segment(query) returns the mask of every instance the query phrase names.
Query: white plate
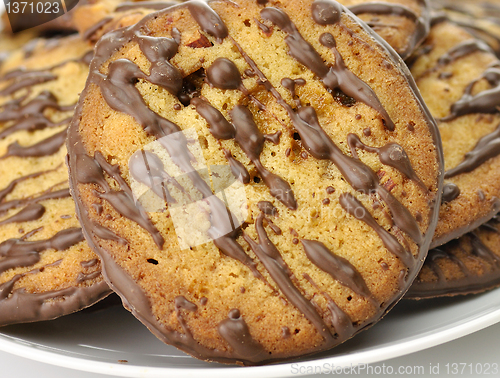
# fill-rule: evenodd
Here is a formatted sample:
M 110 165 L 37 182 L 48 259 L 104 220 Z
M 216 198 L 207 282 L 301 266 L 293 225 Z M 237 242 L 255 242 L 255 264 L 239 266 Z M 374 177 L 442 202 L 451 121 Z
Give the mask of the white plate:
M 160 342 L 128 312 L 119 306 L 98 311 L 79 313 L 61 318 L 54 321 L 4 327 L 0 333 L 0 350 L 38 361 L 84 371 L 127 377 L 199 377 L 202 373 L 205 378 L 244 377 L 290 377 L 302 367 L 315 366 L 347 366 L 377 362 L 425 349 L 466 335 L 500 321 L 500 288 L 481 295 L 420 301 L 402 301 L 378 324 L 331 351 L 312 358 L 287 363 L 257 367 L 236 367 L 205 363 L 192 358 L 177 350 Z

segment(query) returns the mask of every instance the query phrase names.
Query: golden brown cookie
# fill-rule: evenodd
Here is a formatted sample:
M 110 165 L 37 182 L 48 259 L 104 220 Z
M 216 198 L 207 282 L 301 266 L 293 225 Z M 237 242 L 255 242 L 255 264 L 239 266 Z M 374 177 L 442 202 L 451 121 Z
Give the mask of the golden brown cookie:
M 436 249 L 432 249 L 429 253 L 422 269 L 404 298 L 415 299 L 430 298 L 440 296 L 451 296 L 478 293 L 491 289 L 500 285 L 500 223 L 497 216 L 477 229 Z
M 437 120 L 442 139 L 445 159 L 445 182 L 443 200 L 438 224 L 432 247 L 438 246 L 476 228 L 498 212 L 500 204 L 500 116 L 498 105 L 500 101 L 500 62 L 486 43 L 476 39 L 463 28 L 449 21 L 441 20 L 432 29 L 428 38 L 416 54 L 411 70 L 424 99 Z
M 149 15 L 137 25 L 106 34 L 98 43 L 89 78 L 70 127 L 68 143 L 71 186 L 86 237 L 103 261 L 105 278 L 124 301 L 126 307 L 160 339 L 202 359 L 227 363 L 258 364 L 291 358 L 329 349 L 376 322 L 399 300 L 419 270 L 433 234 L 441 192 L 442 160 L 436 127 L 402 61 L 386 43 L 338 3 L 331 1 L 240 1 L 189 2 Z
M 52 319 L 85 308 L 109 294 L 110 290 L 102 278 L 100 262 L 84 240 L 83 234 L 75 213 L 74 203 L 70 196 L 67 171 L 65 163 L 66 149 L 65 144 L 67 128 L 88 73 L 89 58 L 93 48 L 76 36 L 38 44 L 27 58 L 24 50 L 13 53 L 2 66 L 0 76 L 0 187 L 0 325 Z

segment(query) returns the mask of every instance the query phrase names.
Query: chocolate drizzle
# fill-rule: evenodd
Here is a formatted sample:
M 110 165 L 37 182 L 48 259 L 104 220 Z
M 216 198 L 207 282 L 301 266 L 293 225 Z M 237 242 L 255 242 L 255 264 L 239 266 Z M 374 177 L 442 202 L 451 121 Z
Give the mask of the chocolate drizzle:
M 33 145 L 27 146 L 22 146 L 16 141 L 9 145 L 7 149 L 7 153 L 0 158 L 0 159 L 9 157 L 13 156 L 20 157 L 38 157 L 49 156 L 57 152 L 64 144 L 66 140 L 67 132 L 67 128 L 50 137 L 37 143 Z
M 194 19 L 199 25 L 203 31 L 212 36 L 216 38 L 219 43 L 228 36 L 228 31 L 227 27 L 216 12 L 204 1 L 198 0 L 193 1 L 189 1 L 186 5 Z
M 472 151 L 466 153 L 465 158 L 460 164 L 445 172 L 445 178 L 451 178 L 463 173 L 471 172 L 480 166 L 488 160 L 499 155 L 500 153 L 500 124 L 493 132 L 481 138 Z
M 195 106 L 197 111 L 209 124 L 212 135 L 218 139 L 234 139 L 242 149 L 255 166 L 259 174 L 269 188 L 271 195 L 275 197 L 290 209 L 295 210 L 297 207 L 297 203 L 294 197 L 293 192 L 289 184 L 280 177 L 266 169 L 262 164 L 260 160 L 260 155 L 264 147 L 265 137 L 260 131 L 254 121 L 252 114 L 246 107 L 239 105 L 235 106 L 230 112 L 230 115 L 234 124 L 229 123 L 221 113 L 207 102 L 199 98 L 195 98 L 192 102 Z M 219 59 L 211 66 L 212 69 L 207 70 L 207 76 L 212 85 L 220 88 L 233 89 L 238 88 L 241 80 L 239 72 L 231 61 Z M 235 163 L 234 158 L 229 160 L 236 177 L 241 177 L 244 183 L 250 177 Z M 237 71 L 233 74 L 228 72 L 235 69 Z M 226 85 L 225 77 L 229 77 Z M 222 68 L 213 68 L 222 65 Z
M 121 215 L 134 221 L 151 234 L 153 239 L 159 248 L 163 247 L 164 242 L 163 238 L 140 205 L 135 203 L 131 189 L 121 176 L 116 166 L 109 164 L 105 159 L 100 152 L 96 152 L 94 160 L 86 155 L 79 155 L 77 165 L 82 170 L 78 174 L 81 183 L 93 183 L 99 185 L 103 192 L 96 192 L 97 196 L 108 201 Z M 103 176 L 103 171 L 114 178 L 120 187 L 120 190 L 113 190 Z
M 364 103 L 375 110 L 381 115 L 384 125 L 388 130 L 393 131 L 395 126 L 388 114 L 373 90 L 358 77 L 348 70 L 341 55 L 336 48 L 336 43 L 334 37 L 328 33 L 323 34 L 320 38 L 321 43 L 326 47 L 331 49 L 335 57 L 335 64 L 329 67 L 323 61 L 323 59 L 310 43 L 305 40 L 295 26 L 286 13 L 278 9 L 269 7 L 261 10 L 261 17 L 266 20 L 270 21 L 289 35 L 284 39 L 289 48 L 290 55 L 317 75 L 330 92 L 339 89 L 348 96 L 356 100 Z M 321 16 L 321 20 L 329 18 L 335 20 L 339 18 L 335 15 L 330 17 L 323 12 Z
M 453 201 L 455 199 L 460 195 L 460 191 L 459 187 L 455 184 L 451 183 L 448 183 L 443 186 L 442 204 L 443 203 L 445 203 Z
M 34 203 L 27 206 L 17 213 L 11 217 L 4 220 L 0 222 L 0 226 L 10 223 L 18 223 L 38 220 L 42 217 L 46 209 L 42 204 Z
M 51 187 L 49 189 L 40 194 L 32 196 L 27 197 L 22 199 L 14 199 L 10 201 L 0 202 L 0 215 L 4 215 L 4 213 L 10 210 L 23 206 L 30 206 L 46 200 L 53 199 L 65 198 L 70 197 L 69 189 L 67 188 L 53 191 Z M 25 179 L 30 176 L 24 176 L 19 179 Z M 16 180 L 12 181 L 15 182 Z
M 64 250 L 84 240 L 81 228 L 70 228 L 59 232 L 49 239 L 36 241 L 26 241 L 19 239 L 8 239 L 0 244 L 0 256 L 4 258 L 0 262 L 0 272 L 2 273 L 14 267 L 24 267 L 33 265 L 38 262 L 40 258 L 39 253 L 48 249 L 53 249 L 59 251 Z
M 2 80 L 9 80 L 14 79 L 12 83 L 8 86 L 2 90 L 0 90 L 0 96 L 7 96 L 12 94 L 21 89 L 44 83 L 50 81 L 57 79 L 57 76 L 49 72 L 29 71 L 17 70 L 4 75 Z
M 327 299 L 327 307 L 330 312 L 331 323 L 335 330 L 338 338 L 342 340 L 347 338 L 355 332 L 355 327 L 352 322 L 350 318 L 333 300 L 326 292 L 322 291 L 321 290 L 321 294 Z M 319 286 L 317 285 L 307 273 L 302 274 L 306 280 L 318 290 L 320 290 Z
M 455 46 L 449 51 L 438 59 L 437 64 L 438 66 L 447 65 L 461 58 L 478 51 L 488 52 L 492 52 L 490 47 L 482 41 L 478 40 L 472 39 L 463 42 Z
M 268 358 L 269 356 L 265 349 L 251 337 L 248 326 L 242 317 L 238 309 L 232 309 L 229 313 L 228 318 L 219 323 L 218 328 L 219 333 L 228 343 L 234 350 L 235 355 L 253 362 L 258 362 Z
M 131 174 L 138 182 L 142 183 L 152 189 L 155 194 L 161 198 L 167 203 L 172 204 L 177 202 L 171 195 L 165 184 L 166 182 L 171 183 L 177 188 L 184 192 L 184 190 L 177 181 L 167 174 L 161 161 L 158 156 L 148 151 L 141 150 L 133 154 L 129 161 L 129 170 Z
M 373 302 L 376 302 L 369 290 L 364 280 L 360 274 L 350 262 L 344 258 L 336 255 L 332 252 L 322 243 L 318 241 L 308 240 L 303 239 L 301 241 L 307 256 L 317 267 L 326 272 L 336 280 L 353 291 L 357 294 Z
M 266 169 L 262 164 L 260 160 L 260 155 L 263 149 L 265 139 L 263 135 L 259 130 L 253 119 L 252 113 L 245 106 L 237 105 L 230 112 L 230 114 L 236 130 L 235 140 L 254 164 L 258 172 L 270 190 L 270 194 L 281 202 L 291 210 L 297 209 L 297 203 L 290 185 L 280 177 Z
M 415 264 L 415 260 L 411 252 L 405 249 L 393 235 L 388 232 L 381 226 L 380 226 L 368 211 L 351 193 L 344 193 L 339 197 L 340 204 L 345 211 L 357 219 L 362 221 L 375 230 L 388 250 L 397 257 L 409 268 L 413 268 Z
M 445 122 L 453 120 L 464 115 L 476 113 L 497 113 L 500 96 L 500 66 L 496 63 L 485 70 L 482 76 L 470 83 L 466 88 L 462 97 L 451 106 L 449 115 L 439 120 Z M 491 88 L 480 92 L 474 96 L 472 92 L 476 84 L 483 79 L 486 79 L 491 87 Z
M 263 225 L 264 216 L 262 213 L 256 218 L 255 226 L 259 240 L 258 244 L 246 234 L 243 235 L 245 240 L 264 265 L 275 282 L 283 293 L 294 306 L 300 310 L 309 321 L 313 324 L 324 339 L 326 344 L 332 344 L 333 340 L 332 336 L 327 326 L 315 309 L 311 302 L 304 297 L 304 296 L 294 284 L 291 279 L 292 274 L 277 248 L 271 241 L 268 236 Z
M 409 179 L 413 181 L 427 192 L 429 190 L 416 174 L 403 147 L 396 143 L 389 143 L 379 148 L 375 147 L 371 147 L 361 142 L 360 138 L 356 135 L 351 133 L 348 137 L 347 141 L 352 153 L 353 157 L 358 158 L 355 148 L 359 148 L 372 153 L 377 153 L 381 162 L 398 170 Z

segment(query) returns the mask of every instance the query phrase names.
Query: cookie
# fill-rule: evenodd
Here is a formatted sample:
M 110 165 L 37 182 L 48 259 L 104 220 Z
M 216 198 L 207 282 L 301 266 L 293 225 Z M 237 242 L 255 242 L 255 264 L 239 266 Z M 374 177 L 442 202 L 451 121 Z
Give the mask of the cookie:
M 13 53 L 3 64 L 0 74 L 0 168 L 1 185 L 0 190 L 0 319 L 0 325 L 47 320 L 71 313 L 91 305 L 109 294 L 110 290 L 103 279 L 99 260 L 84 240 L 83 234 L 75 213 L 74 203 L 70 197 L 67 168 L 65 164 L 66 149 L 65 142 L 68 124 L 73 114 L 75 105 L 88 73 L 89 56 L 93 48 L 76 36 L 37 44 L 28 58 L 24 50 Z
M 431 112 L 437 120 L 441 135 L 445 159 L 445 184 L 440 216 L 432 247 L 436 247 L 473 230 L 496 214 L 500 207 L 500 150 L 498 146 L 500 139 L 500 115 L 497 104 L 500 100 L 500 62 L 486 43 L 476 39 L 462 27 L 444 19 L 434 25 L 428 38 L 417 53 L 411 68 L 417 84 Z
M 419 299 L 441 296 L 450 296 L 479 293 L 500 286 L 500 220 L 497 216 L 475 230 L 438 248 L 430 250 L 427 258 L 421 271 L 404 298 Z
M 442 160 L 437 129 L 402 61 L 387 44 L 336 1 L 259 2 L 240 0 L 210 2 L 192 1 L 151 14 L 134 26 L 105 34 L 98 44 L 87 82 L 68 132 L 70 184 L 86 239 L 102 259 L 106 281 L 121 296 L 126 307 L 160 339 L 204 360 L 250 365 L 282 360 L 329 349 L 376 322 L 399 300 L 419 270 L 433 234 L 441 192 Z

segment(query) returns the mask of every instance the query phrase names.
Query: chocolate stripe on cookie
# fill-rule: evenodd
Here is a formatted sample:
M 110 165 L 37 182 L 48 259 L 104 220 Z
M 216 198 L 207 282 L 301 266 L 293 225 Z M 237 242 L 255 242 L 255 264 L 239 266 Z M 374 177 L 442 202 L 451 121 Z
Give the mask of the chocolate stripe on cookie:
M 351 153 L 354 158 L 358 159 L 357 153 L 355 149 L 358 148 L 368 152 L 377 153 L 381 162 L 398 170 L 409 179 L 412 180 L 424 190 L 429 191 L 425 185 L 416 174 L 407 155 L 402 146 L 396 143 L 389 143 L 379 148 L 369 146 L 361 142 L 360 137 L 352 133 L 348 135 L 347 142 L 351 150 Z
M 54 199 L 65 198 L 70 197 L 70 193 L 68 188 L 58 190 L 53 192 L 51 188 L 41 194 L 20 199 L 17 199 L 0 203 L 0 215 L 4 215 L 4 213 L 10 210 L 23 206 L 29 205 L 50 199 Z M 23 181 L 29 178 L 33 178 L 39 176 L 33 176 L 29 175 L 32 177 L 27 176 L 21 177 Z M 42 172 L 43 175 L 47 172 Z
M 425 276 L 419 276 L 409 290 L 407 297 L 411 299 L 432 297 L 445 295 L 447 296 L 481 292 L 499 285 L 500 281 L 500 259 L 497 248 L 490 249 L 485 243 L 495 246 L 491 239 L 492 233 L 497 235 L 500 233 L 498 220 L 493 219 L 474 231 L 437 249 L 431 250 L 425 263 L 423 272 L 427 269 L 431 269 L 436 278 L 431 280 Z M 453 267 L 458 267 L 461 277 L 453 272 Z M 466 266 L 471 263 L 471 270 Z
M 498 105 L 500 101 L 500 63 L 496 63 L 483 72 L 483 75 L 469 84 L 465 90 L 463 96 L 451 106 L 449 115 L 439 120 L 444 122 L 452 120 L 464 115 L 476 113 L 499 113 Z M 472 93 L 476 84 L 483 79 L 486 79 L 492 88 L 480 92 L 474 95 Z
M 499 155 L 500 153 L 500 124 L 496 129 L 496 130 L 480 139 L 472 151 L 468 152 L 465 156 L 465 159 L 458 165 L 456 167 L 445 172 L 445 178 L 450 178 L 460 174 L 470 172 L 474 170 L 490 159 Z
M 327 307 L 330 312 L 330 316 L 331 322 L 339 338 L 342 339 L 346 338 L 350 335 L 355 331 L 355 327 L 352 322 L 350 318 L 333 300 L 326 292 L 322 291 L 319 287 L 306 272 L 303 276 L 310 284 L 320 291 L 323 296 L 327 299 Z
M 240 358 L 244 358 L 256 362 L 260 361 L 268 357 L 268 352 L 259 343 L 252 339 L 248 326 L 242 317 L 238 309 L 234 309 L 229 312 L 228 318 L 218 324 L 218 332 L 229 344 Z
M 354 190 L 368 194 L 372 191 L 376 192 L 389 207 L 395 223 L 399 228 L 407 233 L 418 243 L 423 239 L 415 219 L 410 213 L 395 197 L 379 184 L 379 180 L 375 173 L 361 161 L 343 154 L 322 128 L 319 123 L 315 109 L 311 107 L 300 107 L 296 113 L 268 80 L 252 59 L 243 50 L 233 39 L 233 42 L 252 70 L 259 78 L 261 82 L 287 112 L 301 138 L 302 143 L 313 157 L 322 160 L 328 159 L 333 162 Z
M 0 244 L 0 256 L 4 257 L 0 262 L 0 274 L 9 269 L 16 267 L 24 267 L 33 265 L 39 261 L 40 257 L 40 252 L 44 251 L 48 249 L 53 249 L 59 251 L 64 250 L 84 240 L 81 228 L 70 228 L 59 232 L 49 239 L 34 241 L 25 241 L 21 239 L 10 239 L 5 241 Z
M 38 157 L 49 156 L 54 154 L 59 151 L 64 144 L 66 140 L 67 134 L 67 128 L 33 145 L 27 146 L 21 146 L 17 141 L 10 144 L 7 148 L 7 153 L 0 157 L 2 159 L 15 156 L 16 157 Z
M 373 90 L 368 85 L 347 69 L 343 60 L 337 49 L 333 36 L 322 39 L 322 43 L 331 48 L 335 56 L 335 64 L 329 68 L 324 62 L 323 59 L 310 43 L 305 40 L 287 14 L 280 10 L 275 8 L 268 7 L 261 11 L 261 17 L 266 20 L 270 21 L 289 35 L 284 39 L 289 48 L 289 54 L 319 77 L 325 86 L 331 91 L 339 89 L 348 96 L 356 100 L 364 103 L 378 112 L 381 116 L 385 126 L 388 130 L 393 131 L 395 126 L 390 117 Z M 313 18 L 316 20 L 321 18 L 314 15 L 317 10 L 315 1 L 313 4 Z
M 365 207 L 350 193 L 343 193 L 340 197 L 340 204 L 345 211 L 357 219 L 362 221 L 375 230 L 388 250 L 403 261 L 407 267 L 413 267 L 415 263 L 415 260 L 411 252 L 405 249 L 398 241 L 396 237 L 395 237 L 378 224 Z
M 220 112 L 207 103 L 200 99 L 196 99 L 194 103 L 200 115 L 206 119 L 210 126 L 210 129 L 214 138 L 218 131 L 224 133 L 224 135 L 230 135 L 230 128 L 232 129 L 233 137 L 236 142 L 242 149 L 255 166 L 258 172 L 270 190 L 270 194 L 279 200 L 291 210 L 297 209 L 297 203 L 294 197 L 293 192 L 289 184 L 280 177 L 266 169 L 262 164 L 260 160 L 260 155 L 264 147 L 265 138 L 256 125 L 251 112 L 245 106 L 237 106 L 230 111 L 234 126 L 227 122 Z M 222 85 L 227 81 L 223 78 L 222 71 L 217 79 Z M 239 80 L 240 78 L 239 73 L 233 63 L 229 61 L 230 66 L 235 68 Z M 217 64 L 217 59 L 211 68 Z M 236 89 L 231 84 L 230 89 Z M 208 75 L 210 84 L 210 75 Z M 231 139 L 229 138 L 220 138 L 223 139 Z
M 245 240 L 264 265 L 269 273 L 280 289 L 290 302 L 302 312 L 316 328 L 323 337 L 326 344 L 331 344 L 333 340 L 332 336 L 327 326 L 317 312 L 314 307 L 295 286 L 290 278 L 292 273 L 287 265 L 282 258 L 281 254 L 269 238 L 263 225 L 264 216 L 262 212 L 256 219 L 255 226 L 259 240 L 258 244 L 246 234 L 243 235 Z
M 4 209 L 1 207 L 5 204 L 1 201 L 3 201 L 7 195 L 8 195 L 15 189 L 17 185 L 27 180 L 41 176 L 48 173 L 53 172 L 60 168 L 62 166 L 59 166 L 52 170 L 48 170 L 37 172 L 27 175 L 18 178 L 10 182 L 4 189 L 0 190 L 0 213 Z
M 376 303 L 363 278 L 352 264 L 348 260 L 334 254 L 322 243 L 318 241 L 304 239 L 301 241 L 307 256 L 317 267 L 326 272 L 336 280 L 356 293 Z

